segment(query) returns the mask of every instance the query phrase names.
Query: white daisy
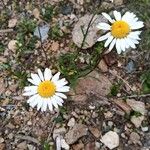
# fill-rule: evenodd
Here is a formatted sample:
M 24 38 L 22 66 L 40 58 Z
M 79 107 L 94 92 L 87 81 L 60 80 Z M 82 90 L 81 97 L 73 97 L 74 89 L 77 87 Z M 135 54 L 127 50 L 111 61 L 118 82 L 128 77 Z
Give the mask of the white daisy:
M 143 22 L 138 20 L 138 19 L 134 13 L 126 12 L 121 18 L 121 13 L 116 11 L 113 12 L 115 19 L 112 19 L 108 14 L 104 13 L 101 14 L 110 22 L 110 24 L 104 23 L 99 23 L 97 26 L 97 28 L 108 31 L 107 33 L 99 38 L 98 39 L 97 41 L 101 41 L 106 40 L 105 45 L 103 46 L 108 47 L 109 45 L 109 51 L 111 51 L 112 50 L 115 45 L 119 55 L 122 51 L 124 51 L 130 47 L 134 49 L 136 48 L 136 44 L 139 44 L 139 40 L 140 40 L 139 36 L 141 32 L 142 31 L 134 31 L 141 28 L 144 26 Z
M 46 111 L 48 107 L 51 110 L 49 111 L 53 111 L 53 105 L 57 110 L 60 105 L 61 107 L 64 101 L 62 100 L 67 98 L 67 96 L 61 92 L 68 92 L 70 87 L 65 85 L 68 83 L 65 78 L 59 80 L 60 72 L 56 73 L 53 77 L 50 69 L 46 68 L 43 74 L 39 68 L 38 70 L 38 74 L 32 74 L 31 72 L 31 78 L 28 78 L 28 81 L 33 84 L 32 86 L 28 86 L 24 88 L 25 93 L 22 95 L 27 96 L 32 96 L 28 99 L 27 104 L 28 102 L 30 106 L 34 108 L 36 106 L 37 106 L 37 110 L 41 109 L 41 111 Z

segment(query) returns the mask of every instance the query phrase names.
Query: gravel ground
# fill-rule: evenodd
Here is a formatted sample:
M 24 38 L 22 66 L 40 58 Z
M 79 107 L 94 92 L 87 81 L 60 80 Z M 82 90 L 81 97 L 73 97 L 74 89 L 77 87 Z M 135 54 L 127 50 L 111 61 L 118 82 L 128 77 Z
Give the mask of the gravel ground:
M 0 150 L 49 150 L 58 149 L 58 141 L 61 141 L 62 149 L 79 150 L 105 150 L 109 149 L 126 150 L 150 150 L 150 92 L 144 93 L 142 88 L 141 77 L 145 71 L 150 71 L 150 57 L 149 44 L 150 46 L 149 33 L 150 21 L 149 17 L 150 12 L 148 9 L 150 4 L 149 0 L 140 0 L 136 1 L 124 0 L 114 0 L 114 2 L 107 0 L 55 0 L 43 1 L 37 0 L 36 2 L 23 0 L 19 1 L 1 0 L 0 5 L 0 96 Z M 124 11 L 129 10 L 135 12 L 145 24 L 143 31 L 141 43 L 137 49 L 130 50 L 118 56 L 115 50 L 107 54 L 102 53 L 100 58 L 96 67 L 92 68 L 87 74 L 78 79 L 76 86 L 73 86 L 68 94 L 68 98 L 65 102 L 64 106 L 59 109 L 52 112 L 47 111 L 43 113 L 32 108 L 26 103 L 27 99 L 22 96 L 24 86 L 27 85 L 26 78 L 39 67 L 43 69 L 47 67 L 51 68 L 53 73 L 60 69 L 59 62 L 60 56 L 75 52 L 78 48 L 74 43 L 75 40 L 82 41 L 83 37 L 79 36 L 73 38 L 74 32 L 79 31 L 74 29 L 80 19 L 85 15 L 89 16 L 94 13 L 100 14 L 102 11 L 111 12 L 115 9 L 119 11 Z M 79 67 L 85 66 L 88 62 L 96 47 L 95 41 L 90 39 L 89 42 L 92 42 L 85 48 L 80 48 Z M 42 34 L 42 39 L 38 32 L 34 32 L 38 26 Z M 91 28 L 91 32 L 96 36 L 94 28 Z

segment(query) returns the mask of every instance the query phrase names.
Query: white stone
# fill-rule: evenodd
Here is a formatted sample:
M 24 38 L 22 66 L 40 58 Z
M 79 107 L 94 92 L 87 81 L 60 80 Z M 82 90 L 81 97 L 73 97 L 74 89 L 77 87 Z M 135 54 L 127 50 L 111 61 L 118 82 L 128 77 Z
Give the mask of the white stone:
M 17 23 L 17 19 L 13 18 L 15 19 L 10 19 L 8 23 L 8 27 L 11 28 L 15 27 Z
M 17 40 L 11 40 L 8 44 L 8 49 L 9 49 L 13 51 L 15 51 L 17 47 L 16 46 Z
M 103 137 L 102 135 L 102 138 L 100 140 L 102 143 L 110 149 L 111 149 L 115 148 L 119 146 L 119 137 L 117 133 L 112 131 L 107 132 Z
M 70 147 L 69 146 L 66 142 L 65 139 L 61 139 L 61 147 L 66 150 L 69 150 Z
M 29 150 L 36 150 L 35 146 L 34 146 L 30 144 L 27 145 L 28 149 Z
M 73 118 L 71 118 L 68 123 L 67 126 L 72 127 L 75 125 L 75 119 Z
M 144 116 L 138 116 L 140 117 L 133 116 L 131 118 L 131 122 L 136 126 L 134 127 L 139 128 L 141 126 L 143 119 L 144 121 Z
M 146 132 L 150 129 L 147 127 L 148 126 L 144 127 L 141 128 L 143 132 Z
M 84 0 L 77 0 L 77 3 L 81 5 L 85 4 L 84 3 Z
M 92 110 L 94 110 L 96 107 L 93 105 L 89 105 L 89 109 Z
M 0 138 L 0 143 L 3 143 L 4 141 L 4 140 L 1 136 Z
M 99 149 L 101 145 L 101 143 L 97 142 L 95 142 L 96 149 L 97 147 Z
M 61 139 L 60 135 L 56 137 L 56 148 L 57 150 L 61 150 Z

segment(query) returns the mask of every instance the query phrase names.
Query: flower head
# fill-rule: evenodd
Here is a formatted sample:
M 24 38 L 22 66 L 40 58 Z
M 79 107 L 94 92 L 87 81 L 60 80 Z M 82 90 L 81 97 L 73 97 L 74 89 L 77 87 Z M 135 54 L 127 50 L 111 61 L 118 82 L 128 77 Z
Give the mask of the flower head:
M 28 81 L 33 84 L 32 86 L 28 86 L 24 88 L 24 92 L 25 91 L 23 95 L 26 96 L 32 96 L 28 99 L 27 104 L 28 102 L 30 106 L 34 108 L 36 106 L 37 106 L 37 110 L 41 109 L 41 111 L 46 111 L 48 107 L 51 110 L 49 111 L 53 111 L 53 106 L 56 108 L 58 108 L 58 106 L 62 106 L 63 100 L 67 98 L 65 94 L 61 93 L 64 92 L 68 92 L 70 87 L 65 85 L 68 83 L 65 78 L 59 80 L 60 72 L 56 73 L 53 77 L 50 69 L 46 68 L 43 74 L 39 68 L 38 70 L 38 74 L 32 74 L 31 72 L 31 78 L 28 78 Z
M 138 21 L 138 19 L 134 13 L 126 12 L 121 18 L 121 13 L 116 11 L 113 12 L 115 19 L 112 19 L 108 14 L 104 13 L 101 14 L 110 22 L 110 24 L 104 23 L 99 23 L 97 26 L 99 29 L 108 31 L 107 33 L 99 38 L 98 37 L 98 41 L 101 41 L 106 40 L 105 45 L 103 46 L 108 47 L 109 45 L 109 51 L 111 51 L 115 45 L 118 53 L 119 54 L 123 51 L 124 51 L 130 47 L 134 49 L 136 48 L 136 44 L 139 44 L 139 40 L 140 40 L 139 36 L 141 32 L 136 30 L 139 29 L 143 27 L 144 25 L 142 21 Z

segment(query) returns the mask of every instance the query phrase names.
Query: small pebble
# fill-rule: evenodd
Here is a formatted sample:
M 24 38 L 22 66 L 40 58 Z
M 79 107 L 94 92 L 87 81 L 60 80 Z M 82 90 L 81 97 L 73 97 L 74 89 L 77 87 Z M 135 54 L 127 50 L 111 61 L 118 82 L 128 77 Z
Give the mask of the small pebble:
M 97 118 L 98 117 L 98 113 L 94 112 L 93 111 L 92 118 Z
M 113 126 L 113 122 L 112 121 L 108 121 L 108 126 L 111 127 Z
M 29 121 L 28 120 L 27 125 L 31 126 L 33 124 L 31 123 L 33 122 Z
M 93 105 L 89 105 L 89 109 L 94 110 L 96 107 Z
M 143 132 L 146 132 L 150 129 L 147 127 L 141 127 L 141 128 Z
M 68 123 L 67 126 L 72 127 L 75 125 L 75 119 L 73 118 L 71 118 Z
M 13 139 L 13 135 L 14 136 L 11 132 L 8 136 L 9 139 Z
M 4 138 L 0 137 L 0 143 L 3 143 L 4 142 Z

